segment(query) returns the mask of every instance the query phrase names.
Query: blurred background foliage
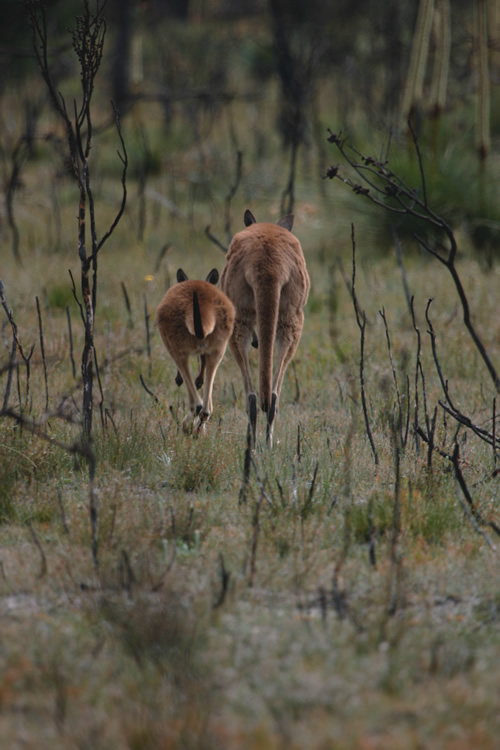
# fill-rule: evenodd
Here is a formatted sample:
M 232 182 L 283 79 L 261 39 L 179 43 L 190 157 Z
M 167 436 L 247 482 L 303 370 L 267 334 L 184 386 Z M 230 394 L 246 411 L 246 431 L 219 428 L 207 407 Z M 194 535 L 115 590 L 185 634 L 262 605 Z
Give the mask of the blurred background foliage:
M 243 153 L 245 199 L 249 201 L 281 195 L 281 211 L 293 209 L 297 200 L 324 200 L 330 212 L 333 188 L 321 181 L 333 156 L 326 141 L 327 128 L 345 131 L 359 149 L 378 158 L 387 153 L 392 165 L 411 186 L 420 187 L 420 175 L 405 123 L 412 121 L 422 150 L 430 205 L 464 235 L 467 246 L 492 265 L 500 242 L 499 152 L 500 148 L 500 6 L 495 0 L 386 0 L 258 0 L 234 3 L 227 0 L 108 0 L 106 7 L 107 29 L 103 67 L 99 74 L 95 126 L 102 133 L 112 122 L 110 100 L 120 109 L 131 165 L 131 175 L 144 202 L 148 179 L 168 174 L 169 194 L 161 198 L 175 215 L 180 194 L 186 188 L 192 202 L 206 202 L 211 220 L 218 210 L 215 196 L 232 184 L 236 151 Z M 64 135 L 53 122 L 43 80 L 37 72 L 23 3 L 0 0 L 0 166 L 6 209 L 0 213 L 2 245 L 15 230 L 12 211 L 23 186 L 22 174 L 26 163 L 49 153 L 59 180 L 66 172 Z M 69 32 L 82 8 L 82 0 L 47 0 L 52 73 L 67 100 L 79 94 L 76 64 Z M 349 216 L 361 216 L 377 247 L 384 252 L 392 243 L 394 219 L 352 195 L 340 199 Z M 113 148 L 98 158 L 101 171 L 119 175 Z M 409 220 L 396 227 L 400 237 L 410 239 L 415 228 Z M 144 235 L 145 202 L 141 214 L 138 233 Z

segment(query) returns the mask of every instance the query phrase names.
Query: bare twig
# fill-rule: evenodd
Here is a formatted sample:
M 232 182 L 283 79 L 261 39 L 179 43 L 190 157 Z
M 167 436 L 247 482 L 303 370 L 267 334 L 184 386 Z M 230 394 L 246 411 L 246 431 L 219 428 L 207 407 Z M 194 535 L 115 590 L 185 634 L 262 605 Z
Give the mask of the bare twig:
M 249 482 L 250 469 L 251 465 L 252 449 L 253 440 L 252 439 L 252 430 L 250 422 L 247 425 L 247 441 L 244 458 L 243 475 L 242 483 L 239 492 L 239 504 L 246 503 L 247 493 Z
M 255 580 L 258 542 L 260 531 L 260 513 L 262 501 L 262 497 L 260 497 L 255 501 L 252 523 L 252 532 L 250 548 L 250 568 L 248 582 L 249 588 L 253 587 Z
M 157 396 L 150 390 L 146 384 L 142 375 L 142 374 L 139 375 L 140 381 L 144 389 L 152 398 L 156 403 L 159 403 L 159 400 Z
M 444 234 L 448 242 L 448 248 L 441 247 L 440 251 L 426 239 L 415 233 L 415 238 L 426 251 L 444 265 L 452 277 L 462 308 L 464 323 L 488 371 L 497 392 L 500 392 L 500 377 L 472 321 L 468 299 L 460 276 L 455 264 L 458 249 L 456 239 L 450 225 L 429 206 L 427 198 L 423 160 L 415 133 L 409 122 L 410 131 L 412 135 L 421 177 L 421 190 L 410 187 L 399 175 L 390 169 L 387 161 L 381 161 L 361 153 L 351 145 L 347 146 L 347 138 L 342 134 L 329 133 L 328 141 L 337 147 L 345 161 L 361 179 L 361 183 L 356 183 L 348 177 L 343 176 L 338 167 L 329 167 L 325 176 L 331 179 L 338 179 L 352 188 L 355 193 L 363 196 L 376 205 L 396 215 L 413 217 Z
M 388 611 L 389 615 L 394 615 L 396 612 L 400 603 L 400 586 L 401 578 L 402 556 L 399 550 L 399 542 L 401 530 L 401 508 L 400 485 L 400 463 L 399 430 L 394 423 L 392 426 L 392 444 L 394 459 L 394 471 L 395 475 L 394 486 L 394 499 L 390 553 L 391 565 L 391 587 Z
M 76 378 L 76 367 L 74 358 L 73 341 L 70 310 L 69 306 L 66 306 L 66 310 L 68 326 L 69 343 L 70 351 L 70 358 L 72 369 L 73 378 Z
M 219 552 L 219 565 L 221 584 L 221 588 L 216 600 L 212 606 L 213 609 L 216 609 L 223 605 L 229 588 L 229 583 L 231 574 L 226 568 L 223 554 Z
M 132 330 L 134 325 L 133 322 L 131 307 L 130 301 L 125 284 L 122 280 L 121 287 L 124 298 L 126 308 L 128 316 L 128 327 Z
M 461 490 L 470 510 L 471 517 L 477 523 L 476 530 L 479 530 L 477 526 L 488 526 L 500 537 L 500 527 L 493 521 L 484 519 L 476 507 L 472 498 L 461 470 L 460 464 L 459 447 L 458 442 L 455 442 L 454 450 L 451 458 L 456 478 Z M 489 541 L 488 542 L 494 549 L 494 545 Z
M 360 330 L 360 357 L 359 374 L 362 404 L 366 430 L 374 458 L 375 466 L 378 467 L 379 463 L 378 453 L 376 448 L 371 430 L 366 399 L 364 379 L 364 352 L 365 338 L 366 318 L 365 313 L 360 311 L 355 288 L 356 263 L 354 223 L 351 227 L 352 253 L 352 286 L 351 284 L 353 302 L 357 323 Z
M 222 250 L 223 253 L 226 253 L 228 248 L 223 244 L 219 241 L 217 237 L 211 233 L 209 224 L 207 225 L 205 229 L 205 233 L 212 243 L 213 243 Z
M 43 367 L 46 399 L 45 404 L 45 410 L 48 410 L 49 402 L 48 380 L 47 375 L 47 367 L 46 362 L 44 342 L 42 320 L 39 299 L 36 295 L 36 304 L 38 317 L 39 329 L 40 344 Z
M 47 573 L 47 563 L 45 553 L 38 537 L 30 521 L 26 521 L 26 525 L 30 533 L 32 539 L 40 554 L 41 561 L 40 566 L 40 571 L 37 578 L 43 578 Z
M 384 307 L 379 313 L 384 323 L 388 352 L 397 399 L 398 409 L 398 423 L 402 425 L 402 406 L 397 375 L 392 354 L 392 349 L 390 335 Z
M 236 170 L 234 183 L 230 186 L 229 191 L 225 199 L 225 231 L 228 244 L 230 243 L 232 235 L 231 232 L 231 227 L 230 208 L 231 202 L 237 191 L 241 180 L 242 172 L 242 153 L 239 149 L 236 154 Z
M 150 323 L 150 315 L 148 307 L 146 295 L 144 295 L 144 317 L 145 321 L 146 341 L 146 349 L 148 360 L 148 373 L 150 377 L 152 372 L 151 349 Z

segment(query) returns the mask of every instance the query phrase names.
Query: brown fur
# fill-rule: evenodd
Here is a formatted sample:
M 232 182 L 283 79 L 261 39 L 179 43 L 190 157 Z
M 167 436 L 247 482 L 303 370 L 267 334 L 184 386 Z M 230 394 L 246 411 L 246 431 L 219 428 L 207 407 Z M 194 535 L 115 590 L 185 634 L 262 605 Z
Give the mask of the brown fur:
M 190 411 L 183 421 L 184 430 L 188 430 L 192 421 L 194 429 L 198 431 L 204 422 L 208 420 L 213 410 L 212 393 L 216 371 L 223 357 L 234 326 L 235 311 L 232 303 L 223 292 L 215 287 L 219 274 L 211 272 L 207 278 L 216 279 L 211 283 L 204 281 L 189 281 L 180 269 L 177 278 L 182 280 L 168 290 L 157 308 L 156 323 L 164 345 L 177 366 L 178 374 L 176 380 L 180 385 L 184 379 L 188 391 Z M 203 401 L 198 394 L 189 367 L 189 357 L 193 355 L 198 355 L 201 360 L 201 370 L 196 382 L 202 379 L 206 370 L 206 384 Z M 195 323 L 196 302 L 199 309 L 199 323 L 202 329 L 202 339 Z
M 255 423 L 252 419 L 252 401 L 255 397 L 249 366 L 248 351 L 256 326 L 259 352 L 259 384 L 261 409 L 268 414 L 268 439 L 272 441 L 272 426 L 286 369 L 296 350 L 301 336 L 304 318 L 303 309 L 307 301 L 310 283 L 300 242 L 290 231 L 293 224 L 293 215 L 285 217 L 277 224 L 267 223 L 256 223 L 251 213 L 247 211 L 244 216 L 247 228 L 235 235 L 229 247 L 221 277 L 221 287 L 234 304 L 236 311 L 234 330 L 229 343 L 232 352 L 241 370 L 248 402 L 247 406 L 255 436 Z M 276 369 L 273 378 L 273 359 L 275 343 L 277 348 L 277 358 Z

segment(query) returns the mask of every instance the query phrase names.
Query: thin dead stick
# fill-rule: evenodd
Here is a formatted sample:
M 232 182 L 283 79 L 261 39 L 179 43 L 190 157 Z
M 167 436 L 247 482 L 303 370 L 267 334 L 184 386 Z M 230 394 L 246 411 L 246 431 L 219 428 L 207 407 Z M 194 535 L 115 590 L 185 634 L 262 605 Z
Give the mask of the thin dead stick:
M 483 537 L 486 542 L 491 549 L 496 550 L 496 546 L 495 545 L 490 538 L 483 529 L 481 529 L 479 524 L 467 504 L 464 500 L 461 492 L 457 492 L 457 496 L 465 515 L 468 519 L 476 532 Z
M 165 578 L 172 568 L 175 562 L 176 558 L 176 548 L 175 543 L 172 547 L 172 551 L 170 559 L 165 566 L 163 571 L 157 581 L 152 587 L 152 592 L 156 592 L 160 590 L 163 586 Z
M 448 404 L 441 400 L 439 400 L 439 404 L 445 412 L 452 416 L 458 423 L 467 427 L 473 431 L 478 437 L 488 444 L 494 446 L 500 446 L 500 440 L 496 435 L 494 441 L 492 434 L 477 425 L 468 417 L 457 410 L 452 409 Z
M 470 428 L 476 435 L 489 444 L 495 445 L 492 434 L 472 422 L 470 418 L 460 412 L 453 403 L 450 394 L 448 386 L 448 381 L 444 379 L 440 363 L 437 352 L 436 340 L 436 336 L 430 319 L 429 310 L 432 299 L 429 299 L 426 309 L 426 318 L 429 328 L 428 332 L 430 336 L 433 358 L 439 377 L 444 394 L 447 402 L 439 401 L 440 406 L 460 423 Z
M 340 586 L 339 584 L 341 572 L 347 559 L 348 554 L 352 538 L 352 524 L 351 519 L 352 497 L 352 444 L 354 436 L 354 419 L 351 420 L 344 444 L 344 465 L 343 469 L 344 473 L 343 488 L 344 502 L 344 523 L 342 545 L 339 555 L 334 566 L 332 585 L 332 597 L 333 603 L 339 617 L 345 613 L 345 609 L 339 609 L 340 599 L 338 598 L 341 592 L 344 599 L 343 603 L 347 608 L 347 599 L 345 593 L 340 591 Z M 330 509 L 337 503 L 334 499 Z
M 298 423 L 297 428 L 297 449 L 296 447 L 297 462 L 300 463 L 303 455 L 302 453 L 301 446 L 301 427 L 300 423 Z
M 410 379 L 407 373 L 406 380 L 406 401 L 407 405 L 405 427 L 405 432 L 403 442 L 403 447 L 405 448 L 407 444 L 409 432 L 410 420 L 410 401 L 411 397 L 410 386 Z
M 401 398 L 399 388 L 398 380 L 393 358 L 391 342 L 387 320 L 384 307 L 382 309 L 379 313 L 384 323 L 385 332 L 388 351 L 391 368 L 397 399 L 399 416 L 398 423 L 402 424 L 402 409 Z
M 101 418 L 101 423 L 103 428 L 105 427 L 104 410 L 104 393 L 100 373 L 99 360 L 98 362 L 97 352 L 94 345 L 93 349 L 94 353 L 93 355 L 97 382 L 98 383 L 100 399 L 98 404 Z
M 25 355 L 18 333 L 18 329 L 12 311 L 8 308 L 5 292 L 5 286 L 0 278 L 0 300 L 12 330 L 13 342 L 9 365 L 9 371 L 6 388 L 3 401 L 3 410 L 6 410 L 11 391 L 13 370 L 16 370 L 17 374 L 18 393 L 19 403 L 21 406 L 21 399 L 18 366 L 16 358 L 16 353 L 18 350 L 26 367 L 26 408 L 29 402 L 30 378 L 30 362 L 34 349 L 34 343 L 32 346 L 29 354 Z
M 254 469 L 255 474 L 258 486 L 261 492 L 262 499 L 265 499 L 270 507 L 273 507 L 273 500 L 267 493 L 265 488 L 264 483 L 260 477 L 258 471 L 254 458 L 251 455 L 251 463 Z
M 260 514 L 262 499 L 260 496 L 255 502 L 254 511 L 252 522 L 252 536 L 250 554 L 250 567 L 248 585 L 251 588 L 254 584 L 256 572 L 257 552 L 259 535 L 260 533 Z
M 359 376 L 360 380 L 362 404 L 366 430 L 374 458 L 375 466 L 378 467 L 379 463 L 379 459 L 378 455 L 372 434 L 369 420 L 364 381 L 364 350 L 365 338 L 366 318 L 365 313 L 360 311 L 355 288 L 356 264 L 356 258 L 355 249 L 356 251 L 354 224 L 351 224 L 352 255 L 352 282 L 351 286 L 353 303 L 357 322 L 361 334 L 360 347 L 360 359 Z
M 211 233 L 210 229 L 210 225 L 205 226 L 205 233 L 211 242 L 221 249 L 223 253 L 227 253 L 227 246 L 226 246 L 219 241 L 217 237 Z
M 48 410 L 49 402 L 48 380 L 47 373 L 47 369 L 45 353 L 42 320 L 39 299 L 36 295 L 36 303 L 38 319 L 39 329 L 39 333 L 41 352 L 43 367 L 45 387 L 46 398 L 45 405 L 45 409 Z
M 133 584 L 137 583 L 137 580 L 132 568 L 129 556 L 126 550 L 124 548 L 121 553 L 121 563 L 120 567 L 121 571 L 122 585 L 129 594 L 131 593 Z
M 376 531 L 375 526 L 373 520 L 373 492 L 369 498 L 367 510 L 368 520 L 369 542 L 369 561 L 372 567 L 376 568 L 376 546 L 375 548 Z
M 98 513 L 97 498 L 95 484 L 95 479 L 96 461 L 94 452 L 89 447 L 87 460 L 89 465 L 89 512 L 91 528 L 91 549 L 94 568 L 95 573 L 98 574 L 99 570 L 99 554 L 98 531 Z
M 74 356 L 73 344 L 73 340 L 70 309 L 69 306 L 66 306 L 66 310 L 68 326 L 69 341 L 70 351 L 70 362 L 71 360 L 73 378 L 76 379 L 76 368 Z
M 228 591 L 231 574 L 226 568 L 223 554 L 219 552 L 219 565 L 221 584 L 221 589 L 218 596 L 216 600 L 212 606 L 213 610 L 219 608 L 224 602 Z
M 399 541 L 401 530 L 401 508 L 400 485 L 400 451 L 397 436 L 397 429 L 395 423 L 392 426 L 392 439 L 394 459 L 394 470 L 395 474 L 394 489 L 394 499 L 391 542 L 391 588 L 388 612 L 391 616 L 396 614 L 400 600 L 400 587 L 402 558 L 399 552 Z
M 156 403 L 159 403 L 159 400 L 157 396 L 150 390 L 146 384 L 142 375 L 142 374 L 139 375 L 140 381 L 144 389 L 151 397 Z
M 17 345 L 15 340 L 13 338 L 11 351 L 8 364 L 6 368 L 7 372 L 7 380 L 5 389 L 4 394 L 2 406 L 2 413 L 6 411 L 8 407 L 8 403 L 12 386 L 12 379 L 14 370 L 17 369 L 17 363 L 15 358 Z
M 26 521 L 26 525 L 30 533 L 32 539 L 40 554 L 41 560 L 40 571 L 37 577 L 41 579 L 47 574 L 47 563 L 45 554 L 43 548 L 37 535 L 30 521 Z
M 241 180 L 242 172 L 242 158 L 243 156 L 241 151 L 237 149 L 236 158 L 236 171 L 234 184 L 230 188 L 225 200 L 225 229 L 228 245 L 231 240 L 230 215 L 230 208 L 231 202 L 237 191 Z
M 460 466 L 459 447 L 458 442 L 456 442 L 452 456 L 452 461 L 456 478 L 465 499 L 469 507 L 471 515 L 477 524 L 483 526 L 488 526 L 500 537 L 500 528 L 495 522 L 484 519 L 475 505 L 464 478 Z M 495 548 L 493 544 L 489 542 L 490 546 Z
M 148 308 L 146 295 L 144 295 L 144 313 L 145 317 L 146 339 L 146 346 L 149 365 L 148 366 L 148 373 L 150 377 L 152 373 L 151 350 L 150 331 L 150 327 L 149 323 L 150 319 L 150 316 Z
M 444 377 L 441 368 L 440 362 L 437 354 L 436 339 L 436 335 L 430 317 L 430 307 L 434 299 L 430 298 L 427 303 L 425 314 L 426 320 L 429 327 L 428 331 L 431 341 L 431 345 L 433 357 L 436 368 L 441 384 L 444 393 L 447 401 L 452 409 L 456 411 L 449 392 L 448 386 L 448 382 Z
M 156 262 L 155 267 L 155 274 L 159 271 L 162 261 L 166 255 L 171 246 L 171 243 L 165 243 L 161 249 Z M 166 287 L 170 286 L 169 282 Z
M 301 396 L 299 383 L 296 371 L 296 367 L 295 360 L 292 360 L 292 363 L 291 363 L 294 376 L 295 384 L 295 390 L 294 403 L 298 404 L 300 400 L 300 394 Z
M 128 315 L 128 326 L 131 330 L 133 327 L 133 321 L 130 301 L 125 284 L 122 280 L 121 287 L 125 303 L 126 308 Z
M 301 508 L 301 517 L 303 521 L 306 518 L 312 508 L 312 504 L 316 483 L 317 475 L 319 467 L 319 461 L 317 461 L 314 468 L 313 475 L 311 483 L 307 497 Z
M 247 429 L 247 442 L 245 451 L 242 484 L 240 488 L 238 501 L 240 505 L 246 503 L 248 486 L 249 486 L 249 479 L 251 463 L 252 449 L 252 431 L 251 424 L 248 422 Z

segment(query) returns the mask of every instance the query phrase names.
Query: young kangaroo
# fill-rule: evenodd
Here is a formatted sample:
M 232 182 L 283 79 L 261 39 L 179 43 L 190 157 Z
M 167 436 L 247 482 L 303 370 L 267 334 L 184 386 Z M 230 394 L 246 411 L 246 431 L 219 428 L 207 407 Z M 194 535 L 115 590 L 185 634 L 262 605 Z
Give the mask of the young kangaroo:
M 217 270 L 213 269 L 209 274 L 206 281 L 190 281 L 180 268 L 177 273 L 177 283 L 168 290 L 157 308 L 156 323 L 165 347 L 177 366 L 176 382 L 180 386 L 184 380 L 188 391 L 190 411 L 183 420 L 183 429 L 189 432 L 191 425 L 197 432 L 209 418 L 213 410 L 212 393 L 216 371 L 223 357 L 234 326 L 235 312 L 233 304 L 223 292 L 216 288 L 219 277 Z M 200 355 L 201 367 L 195 386 L 189 367 L 189 359 L 190 355 Z M 202 401 L 196 390 L 202 385 L 206 369 L 206 385 Z
M 248 354 L 250 342 L 259 349 L 259 379 L 261 408 L 267 415 L 266 441 L 272 444 L 273 421 L 277 410 L 281 388 L 286 369 L 296 350 L 301 336 L 304 318 L 303 309 L 307 301 L 310 286 L 310 282 L 302 249 L 298 240 L 291 232 L 294 218 L 292 214 L 281 219 L 277 224 L 267 223 L 258 223 L 248 209 L 243 216 L 246 228 L 234 236 L 229 247 L 224 268 L 221 275 L 221 287 L 234 304 L 236 311 L 234 330 L 229 345 L 242 373 L 247 399 L 247 408 L 255 444 L 257 401 L 251 378 Z M 276 369 L 273 377 L 273 359 L 275 342 L 277 347 Z M 254 326 L 258 334 L 255 338 Z

